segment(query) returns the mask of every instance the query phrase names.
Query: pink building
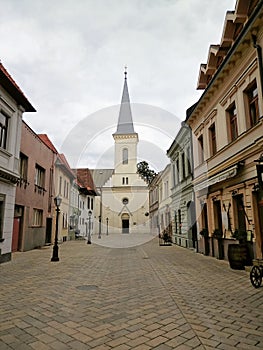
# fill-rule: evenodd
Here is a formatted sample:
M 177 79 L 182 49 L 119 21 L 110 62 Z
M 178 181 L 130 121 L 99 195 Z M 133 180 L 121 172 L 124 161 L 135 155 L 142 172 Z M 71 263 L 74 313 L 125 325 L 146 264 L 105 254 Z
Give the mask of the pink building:
M 49 138 L 45 135 L 38 135 L 23 121 L 22 128 L 20 155 L 20 179 L 16 191 L 14 223 L 12 247 L 12 251 L 25 251 L 42 246 L 46 243 L 51 243 L 54 206 L 53 202 L 54 192 L 54 165 L 57 154 L 57 152 L 52 143 L 48 144 Z

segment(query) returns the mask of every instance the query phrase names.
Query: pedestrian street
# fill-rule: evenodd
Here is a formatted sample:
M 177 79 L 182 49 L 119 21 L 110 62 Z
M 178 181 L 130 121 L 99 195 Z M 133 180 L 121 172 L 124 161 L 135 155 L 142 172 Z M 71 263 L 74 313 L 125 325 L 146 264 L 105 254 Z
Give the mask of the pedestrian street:
M 51 262 L 52 246 L 13 254 L 12 261 L 1 264 L 0 319 L 0 349 L 30 350 L 109 349 L 124 350 L 133 349 L 142 350 L 155 349 L 161 350 L 220 349 L 224 350 L 237 349 L 250 350 L 263 348 L 263 288 L 256 289 L 250 284 L 248 272 L 230 269 L 227 261 L 218 260 L 178 246 L 159 246 L 157 237 L 143 242 L 129 235 L 107 237 L 103 235 L 100 240 L 94 236 L 90 246 L 85 240 L 69 241 L 59 245 L 59 262 Z M 123 248 L 115 248 L 121 239 Z

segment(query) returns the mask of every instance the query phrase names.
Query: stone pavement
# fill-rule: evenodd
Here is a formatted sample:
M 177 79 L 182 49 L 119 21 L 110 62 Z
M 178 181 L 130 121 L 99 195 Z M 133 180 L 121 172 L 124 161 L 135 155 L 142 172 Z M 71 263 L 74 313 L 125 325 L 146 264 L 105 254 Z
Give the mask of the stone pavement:
M 143 245 L 131 246 L 127 248 L 109 248 L 93 244 L 89 245 L 84 241 L 72 241 L 63 243 L 59 249 L 60 262 L 50 262 L 52 247 L 44 248 L 23 253 L 15 253 L 11 262 L 0 265 L 1 286 L 0 295 L 0 349 L 32 350 L 109 349 L 122 350 L 131 349 L 144 350 L 153 349 L 157 350 L 220 349 L 224 350 L 237 349 L 256 350 L 263 349 L 263 288 L 255 289 L 251 286 L 248 272 L 231 270 L 226 261 L 220 261 L 177 246 L 159 247 L 157 238 Z

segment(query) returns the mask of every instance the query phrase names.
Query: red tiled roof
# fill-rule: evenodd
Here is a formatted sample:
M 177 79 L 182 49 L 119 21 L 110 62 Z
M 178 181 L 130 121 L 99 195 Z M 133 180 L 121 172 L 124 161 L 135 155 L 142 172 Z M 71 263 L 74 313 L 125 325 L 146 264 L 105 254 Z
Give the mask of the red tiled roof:
M 38 134 L 38 136 L 46 146 L 52 150 L 53 152 L 57 154 L 58 152 L 53 144 L 47 135 L 48 134 Z
M 77 176 L 77 182 L 79 186 L 88 190 L 89 191 L 94 191 L 95 193 L 95 186 L 93 181 L 92 176 L 89 169 L 87 168 L 84 168 L 80 169 L 75 169 Z
M 0 86 L 2 86 L 16 101 L 24 107 L 26 112 L 36 112 L 35 108 L 33 107 L 24 94 L 20 88 L 8 72 L 1 62 L 0 63 Z
M 73 171 L 70 167 L 70 166 L 64 154 L 58 154 L 58 156 L 57 157 L 60 164 L 60 165 L 64 165 L 65 168 L 68 172 L 70 176 L 74 178 L 76 177 L 74 172 Z

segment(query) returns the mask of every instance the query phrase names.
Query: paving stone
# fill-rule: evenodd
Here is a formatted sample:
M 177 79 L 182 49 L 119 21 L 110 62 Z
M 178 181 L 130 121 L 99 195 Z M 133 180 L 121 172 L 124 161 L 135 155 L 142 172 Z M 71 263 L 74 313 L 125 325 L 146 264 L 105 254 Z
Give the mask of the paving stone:
M 250 285 L 249 274 L 245 271 L 230 270 L 227 262 L 200 255 L 181 247 L 159 247 L 158 242 L 154 240 L 141 246 L 124 249 L 105 248 L 95 244 L 89 246 L 81 241 L 64 242 L 60 247 L 61 260 L 56 264 L 49 263 L 53 247 L 21 253 L 14 253 L 11 262 L 1 265 L 1 283 L 0 296 L 1 304 L 0 327 L 0 350 L 33 350 L 79 350 L 84 349 L 107 350 L 111 349 L 124 350 L 132 349 L 141 350 L 190 350 L 213 350 L 217 348 L 223 350 L 250 350 L 263 349 L 263 288 L 255 289 Z M 82 287 L 96 285 L 96 290 Z

